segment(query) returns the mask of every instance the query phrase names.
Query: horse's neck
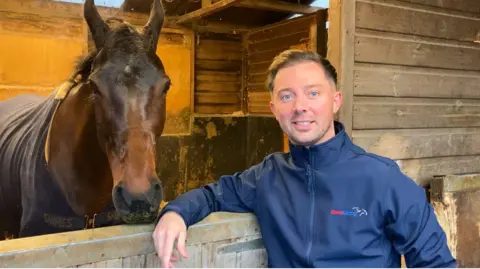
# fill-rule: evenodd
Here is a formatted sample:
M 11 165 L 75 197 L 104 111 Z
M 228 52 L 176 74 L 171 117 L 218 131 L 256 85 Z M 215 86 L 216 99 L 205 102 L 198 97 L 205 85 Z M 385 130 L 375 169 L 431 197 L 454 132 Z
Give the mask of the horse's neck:
M 91 97 L 91 92 L 87 86 L 78 86 L 71 90 L 57 110 L 52 122 L 49 141 L 50 145 L 49 166 L 54 175 L 56 181 L 66 196 L 67 200 L 76 214 L 92 214 L 101 211 L 111 200 L 112 179 L 108 159 L 98 143 L 96 126 Z

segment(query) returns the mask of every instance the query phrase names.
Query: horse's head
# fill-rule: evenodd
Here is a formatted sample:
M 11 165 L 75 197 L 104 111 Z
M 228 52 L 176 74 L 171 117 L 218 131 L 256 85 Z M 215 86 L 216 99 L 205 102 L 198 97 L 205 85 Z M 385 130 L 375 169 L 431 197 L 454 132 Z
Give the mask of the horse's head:
M 154 0 L 149 20 L 140 32 L 130 25 L 120 22 L 113 26 L 108 25 L 100 16 L 92 0 L 85 0 L 84 15 L 96 48 L 96 53 L 93 54 L 90 72 L 86 79 L 93 96 L 93 110 L 96 123 L 96 133 L 100 147 L 107 157 L 111 170 L 113 181 L 113 202 L 121 218 L 128 223 L 150 222 L 155 217 L 162 199 L 162 186 L 155 169 L 155 138 L 162 134 L 165 122 L 166 106 L 166 94 L 170 86 L 170 80 L 165 71 L 162 62 L 156 54 L 157 43 L 164 20 L 164 11 L 160 0 Z

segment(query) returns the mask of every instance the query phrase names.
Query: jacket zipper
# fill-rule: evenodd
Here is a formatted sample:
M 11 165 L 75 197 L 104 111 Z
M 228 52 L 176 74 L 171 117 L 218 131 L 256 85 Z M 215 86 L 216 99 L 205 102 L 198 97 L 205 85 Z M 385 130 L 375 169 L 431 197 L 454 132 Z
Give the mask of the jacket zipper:
M 313 179 L 313 175 L 311 169 L 311 165 L 313 162 L 313 156 L 311 156 L 309 151 L 309 162 L 307 165 L 308 187 L 308 192 L 310 196 L 310 209 L 311 207 L 310 215 L 310 222 L 309 233 L 307 238 L 309 238 L 306 257 L 308 265 L 309 264 L 311 264 L 311 252 L 313 241 L 313 231 L 315 204 L 314 200 L 315 196 L 315 189 Z

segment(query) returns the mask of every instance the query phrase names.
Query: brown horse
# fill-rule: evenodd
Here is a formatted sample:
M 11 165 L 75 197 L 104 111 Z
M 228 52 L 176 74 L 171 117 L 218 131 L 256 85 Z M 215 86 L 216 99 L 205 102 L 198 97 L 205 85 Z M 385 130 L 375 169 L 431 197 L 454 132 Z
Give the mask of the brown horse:
M 0 238 L 4 235 L 21 237 L 76 230 L 92 227 L 92 219 L 96 227 L 125 223 L 131 224 L 152 222 L 156 217 L 162 198 L 162 185 L 156 173 L 156 152 L 155 139 L 162 134 L 165 122 L 166 106 L 166 93 L 170 86 L 170 80 L 156 52 L 157 44 L 164 20 L 164 11 L 160 0 L 154 0 L 149 20 L 140 33 L 130 25 L 117 20 L 107 21 L 102 20 L 92 0 L 86 0 L 84 6 L 84 16 L 92 35 L 96 50 L 87 56 L 79 63 L 70 79 L 46 98 L 32 95 L 19 96 L 0 103 Z

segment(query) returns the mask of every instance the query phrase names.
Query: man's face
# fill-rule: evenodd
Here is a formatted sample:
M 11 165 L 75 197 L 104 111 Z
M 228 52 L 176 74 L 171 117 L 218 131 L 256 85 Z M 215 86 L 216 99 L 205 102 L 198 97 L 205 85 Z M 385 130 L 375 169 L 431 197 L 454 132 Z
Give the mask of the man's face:
M 270 107 L 281 127 L 293 144 L 308 146 L 324 142 L 335 135 L 333 124 L 334 115 L 338 110 L 342 101 L 342 94 L 335 90 L 333 82 L 328 79 L 322 66 L 312 61 L 296 63 L 295 65 L 280 69 L 275 78 L 272 99 L 270 103 Z

